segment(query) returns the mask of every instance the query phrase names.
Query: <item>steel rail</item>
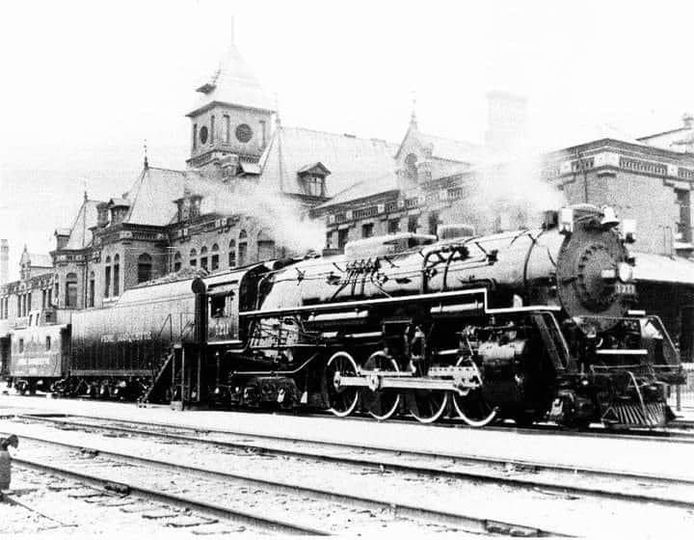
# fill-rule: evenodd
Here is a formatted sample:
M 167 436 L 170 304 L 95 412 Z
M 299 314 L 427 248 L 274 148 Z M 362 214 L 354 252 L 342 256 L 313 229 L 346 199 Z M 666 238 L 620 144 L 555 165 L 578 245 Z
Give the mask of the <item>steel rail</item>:
M 572 535 L 545 530 L 531 525 L 507 522 L 457 513 L 447 512 L 421 506 L 411 506 L 400 503 L 351 494 L 347 494 L 334 490 L 303 486 L 292 483 L 264 479 L 249 475 L 201 468 L 184 464 L 141 457 L 132 454 L 42 438 L 21 434 L 20 438 L 36 441 L 40 443 L 97 453 L 101 456 L 178 472 L 203 476 L 217 480 L 238 481 L 279 492 L 309 496 L 373 510 L 388 508 L 400 515 L 410 518 L 429 521 L 487 533 L 502 533 L 526 536 L 545 537 L 550 536 L 567 537 Z M 328 532 L 271 518 L 257 516 L 194 499 L 184 498 L 128 483 L 114 482 L 108 482 L 122 485 L 136 494 L 159 500 L 158 497 L 163 497 L 162 502 L 174 502 L 175 504 L 193 506 L 202 511 L 223 517 L 227 516 L 238 521 L 248 520 L 254 524 L 268 523 L 272 530 L 283 530 L 291 533 L 321 535 L 331 535 Z M 83 481 L 104 484 L 104 479 L 87 474 L 27 460 L 13 459 L 18 463 L 50 470 L 65 476 L 70 476 Z
M 535 479 L 512 478 L 491 473 L 453 470 L 432 465 L 403 463 L 403 458 L 440 461 L 445 460 L 447 466 L 452 462 L 461 465 L 466 463 L 491 467 L 514 467 L 519 470 L 541 471 L 568 474 L 575 478 L 576 474 L 621 480 L 674 483 L 694 487 L 694 479 L 654 475 L 650 474 L 535 462 L 526 460 L 487 457 L 467 454 L 437 453 L 420 452 L 385 446 L 371 447 L 365 449 L 386 454 L 385 456 L 346 456 L 338 452 L 332 455 L 328 452 L 303 448 L 278 448 L 270 444 L 261 444 L 245 441 L 228 441 L 142 429 L 106 425 L 101 426 L 58 418 L 39 417 L 38 420 L 149 436 L 234 448 L 251 449 L 271 454 L 292 456 L 361 466 L 382 467 L 399 471 L 500 484 L 518 488 L 567 491 L 580 495 L 640 502 L 645 502 L 694 509 L 694 501 L 635 493 L 592 487 L 577 486 L 572 483 L 565 483 Z M 183 429 L 209 434 L 252 436 L 256 438 L 294 444 L 320 445 L 338 450 L 363 451 L 365 446 L 350 443 L 280 436 L 217 430 L 201 430 L 188 426 L 183 427 L 166 424 L 156 424 L 158 428 Z M 89 417 L 104 422 L 121 422 L 148 427 L 153 425 L 139 422 Z
M 24 458 L 13 457 L 12 462 L 23 467 L 54 474 L 101 488 L 118 486 L 119 491 L 147 499 L 180 507 L 191 508 L 206 514 L 254 526 L 277 533 L 300 535 L 312 535 L 329 536 L 329 532 L 314 528 L 269 517 L 236 510 L 223 506 L 193 498 L 170 494 L 139 484 L 131 482 L 125 483 L 101 477 L 95 475 Z M 53 443 L 35 437 L 22 436 L 23 439 L 32 439 L 45 443 L 63 445 L 63 443 Z M 99 451 L 100 454 L 106 455 L 108 453 Z

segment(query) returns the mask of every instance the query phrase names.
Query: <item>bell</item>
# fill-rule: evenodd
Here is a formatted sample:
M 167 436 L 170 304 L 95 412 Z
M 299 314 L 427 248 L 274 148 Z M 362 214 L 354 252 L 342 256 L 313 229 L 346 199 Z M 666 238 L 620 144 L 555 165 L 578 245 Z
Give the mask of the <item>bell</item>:
M 601 220 L 601 224 L 603 228 L 610 228 L 619 225 L 619 221 L 613 208 L 609 206 L 604 206 L 602 209 L 603 216 Z

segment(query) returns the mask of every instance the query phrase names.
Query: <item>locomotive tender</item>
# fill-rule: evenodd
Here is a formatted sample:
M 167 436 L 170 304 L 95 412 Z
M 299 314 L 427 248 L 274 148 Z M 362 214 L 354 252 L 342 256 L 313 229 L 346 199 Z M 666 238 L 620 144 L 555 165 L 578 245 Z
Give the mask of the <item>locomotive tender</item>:
M 452 415 L 475 427 L 508 417 L 521 424 L 549 420 L 565 426 L 583 426 L 596 421 L 611 426 L 662 426 L 673 416 L 665 401 L 667 385 L 684 382 L 679 357 L 659 318 L 628 313 L 635 299 L 632 259 L 625 248 L 633 232 L 618 223 L 611 209 L 582 205 L 547 214 L 543 228 L 480 236 L 450 229 L 443 239 L 406 233 L 352 242 L 341 256 L 270 261 L 207 277 L 139 287 L 125 292 L 115 307 L 81 312 L 72 318 L 72 356 L 57 389 L 66 394 L 86 393 L 124 397 L 144 394 L 145 401 L 207 402 L 224 407 L 326 408 L 341 417 L 361 410 L 380 420 L 406 414 L 425 424 Z

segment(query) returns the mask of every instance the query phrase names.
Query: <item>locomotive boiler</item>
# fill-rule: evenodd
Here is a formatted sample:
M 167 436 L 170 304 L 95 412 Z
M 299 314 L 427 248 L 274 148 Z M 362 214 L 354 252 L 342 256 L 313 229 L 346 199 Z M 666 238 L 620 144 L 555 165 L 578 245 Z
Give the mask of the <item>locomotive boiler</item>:
M 633 233 L 620 225 L 611 209 L 582 205 L 549 214 L 542 228 L 482 236 L 466 236 L 437 241 L 436 237 L 402 234 L 350 243 L 342 256 L 280 262 L 260 270 L 238 273 L 234 286 L 209 286 L 201 279 L 195 285 L 201 308 L 199 325 L 209 334 L 201 357 L 208 375 L 210 400 L 223 405 L 296 407 L 303 405 L 324 407 L 341 417 L 361 410 L 380 420 L 405 413 L 426 424 L 445 416 L 457 416 L 471 426 L 482 426 L 499 419 L 512 419 L 521 424 L 545 420 L 572 427 L 598 422 L 611 426 L 654 426 L 666 424 L 672 414 L 665 402 L 666 385 L 683 382 L 678 354 L 658 317 L 628 314 L 635 297 L 632 260 L 625 246 Z M 221 331 L 215 321 L 215 306 L 233 305 L 239 312 Z

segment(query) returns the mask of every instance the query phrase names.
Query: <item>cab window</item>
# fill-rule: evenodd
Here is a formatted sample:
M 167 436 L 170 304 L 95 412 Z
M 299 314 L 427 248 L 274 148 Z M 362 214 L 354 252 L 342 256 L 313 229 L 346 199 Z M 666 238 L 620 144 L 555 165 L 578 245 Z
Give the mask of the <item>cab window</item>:
M 210 309 L 212 318 L 220 318 L 226 316 L 226 303 L 227 297 L 224 295 L 218 295 L 210 297 Z

